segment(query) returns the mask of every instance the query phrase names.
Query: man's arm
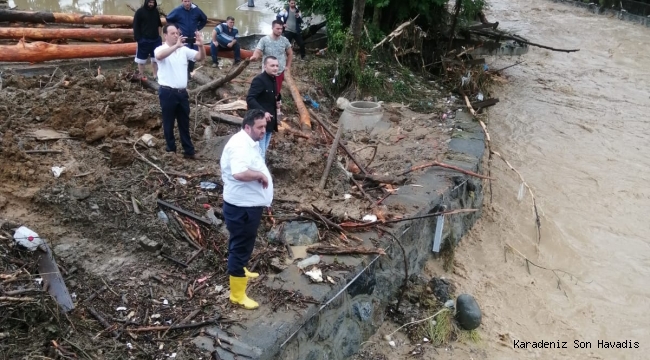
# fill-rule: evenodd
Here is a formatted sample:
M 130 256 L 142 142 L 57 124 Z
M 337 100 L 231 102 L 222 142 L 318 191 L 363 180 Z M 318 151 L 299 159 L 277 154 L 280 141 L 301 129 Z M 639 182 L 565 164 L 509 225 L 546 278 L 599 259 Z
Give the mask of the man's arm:
M 199 31 L 203 29 L 207 23 L 207 17 L 203 11 L 202 11 L 198 6 L 194 9 L 198 11 L 197 28 Z
M 134 38 L 137 42 L 139 40 L 141 36 L 139 20 L 139 9 L 135 14 L 133 20 L 133 25 L 132 23 Z
M 293 55 L 293 51 L 291 46 L 289 43 L 289 45 L 286 49 L 287 59 L 285 69 L 290 69 L 292 63 Z
M 251 170 L 250 169 L 243 172 L 238 173 L 233 175 L 234 178 L 239 181 L 246 182 L 257 181 L 261 183 L 263 188 L 266 189 L 268 186 L 268 180 L 266 176 L 262 172 Z
M 254 51 L 253 55 L 250 58 L 251 61 L 255 61 L 261 59 L 263 54 L 262 52 L 263 51 L 258 48 L 257 47 Z
M 264 92 L 264 84 L 261 78 L 255 77 L 251 83 L 251 87 L 250 87 L 246 98 L 247 104 L 249 109 L 256 109 L 265 110 L 258 101 L 257 97 Z
M 202 34 L 200 31 L 196 31 L 195 34 L 196 41 L 198 44 L 199 51 L 198 52 L 194 57 L 195 62 L 196 61 L 202 61 L 206 56 L 205 48 Z
M 180 15 L 179 10 L 180 7 L 177 7 L 173 9 L 166 17 L 167 24 L 173 24 L 177 26 L 179 26 L 181 25 L 177 23 Z
M 183 45 L 182 41 L 187 37 L 180 36 L 179 35 L 177 43 L 170 47 L 154 51 L 155 57 L 157 61 L 161 61 L 163 60 L 170 55 L 175 51 L 180 48 L 184 46 Z

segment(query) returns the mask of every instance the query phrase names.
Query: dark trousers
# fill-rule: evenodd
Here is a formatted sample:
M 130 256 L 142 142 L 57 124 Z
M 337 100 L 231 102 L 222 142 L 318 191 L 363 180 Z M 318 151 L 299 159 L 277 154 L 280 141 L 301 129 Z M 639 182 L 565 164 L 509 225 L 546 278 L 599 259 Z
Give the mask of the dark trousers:
M 238 62 L 239 61 L 241 60 L 240 50 L 240 46 L 239 43 L 236 43 L 230 48 L 227 47 L 227 44 L 223 44 L 219 41 L 219 46 L 215 46 L 214 42 L 210 42 L 212 62 L 214 63 L 218 63 L 218 51 L 221 49 L 225 51 L 234 51 L 234 61 Z
M 172 152 L 176 152 L 176 145 L 174 135 L 174 123 L 178 122 L 179 135 L 185 155 L 193 155 L 195 152 L 191 139 L 189 128 L 189 117 L 190 113 L 189 98 L 188 94 L 186 90 L 179 90 L 161 86 L 159 89 L 159 96 L 162 112 L 162 116 L 163 130 L 167 148 L 166 150 Z
M 228 255 L 227 266 L 229 275 L 237 277 L 244 277 L 245 273 L 243 269 L 247 264 L 252 254 L 264 207 L 239 207 L 228 203 L 224 201 L 223 214 L 227 228 L 230 234 L 228 246 Z
M 297 33 L 289 31 L 285 31 L 283 34 L 289 41 L 290 43 L 295 40 L 296 44 L 300 47 L 300 54 L 301 58 L 305 58 L 306 52 L 303 39 L 301 33 Z

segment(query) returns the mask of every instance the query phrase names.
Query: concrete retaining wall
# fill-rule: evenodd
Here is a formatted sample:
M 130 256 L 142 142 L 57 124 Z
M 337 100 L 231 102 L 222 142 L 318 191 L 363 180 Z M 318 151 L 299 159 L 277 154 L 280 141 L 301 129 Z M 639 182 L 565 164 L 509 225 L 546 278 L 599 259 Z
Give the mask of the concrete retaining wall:
M 392 240 L 385 237 L 380 240 L 388 256 L 340 257 L 336 260 L 355 266 L 355 271 L 341 274 L 342 280 L 335 285 L 310 284 L 302 274 L 291 267 L 266 282 L 269 288 L 288 289 L 312 296 L 323 305 L 313 305 L 303 311 L 277 309 L 274 313 L 264 305 L 254 312 L 243 312 L 249 318 L 243 322 L 245 330 L 233 326 L 230 335 L 216 328 L 208 329 L 209 333 L 232 341 L 234 351 L 259 359 L 298 359 L 305 360 L 328 359 L 346 359 L 358 351 L 361 343 L 373 334 L 382 323 L 386 306 L 395 298 L 404 279 L 404 265 L 402 251 Z M 406 185 L 401 187 L 397 195 L 390 196 L 385 202 L 392 204 L 400 204 L 406 208 L 405 215 L 422 215 L 434 212 L 443 204 L 449 209 L 476 208 L 477 212 L 446 216 L 443 237 L 443 246 L 457 243 L 479 217 L 483 201 L 483 181 L 441 168 L 427 168 L 414 177 L 412 183 L 422 185 L 417 187 Z M 456 131 L 448 146 L 445 162 L 470 170 L 480 172 L 484 149 L 484 135 L 479 125 L 467 114 L 459 112 L 457 116 Z M 417 274 L 422 271 L 425 261 L 430 258 L 436 222 L 434 216 L 408 222 L 400 223 L 391 229 L 405 248 L 409 274 Z M 209 350 L 213 350 L 211 338 L 198 336 L 194 343 Z M 376 241 L 377 234 L 373 232 L 360 235 L 369 247 L 372 237 Z M 217 349 L 222 359 L 233 359 L 232 353 Z M 323 256 L 323 262 L 330 263 L 334 261 L 333 257 Z

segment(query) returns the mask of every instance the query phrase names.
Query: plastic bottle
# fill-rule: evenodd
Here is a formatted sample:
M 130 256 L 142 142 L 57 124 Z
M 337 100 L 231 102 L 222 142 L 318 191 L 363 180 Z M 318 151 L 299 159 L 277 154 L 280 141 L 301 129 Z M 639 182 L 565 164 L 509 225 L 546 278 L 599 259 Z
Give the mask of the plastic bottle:
M 314 265 L 319 263 L 321 259 L 319 255 L 312 255 L 311 257 L 304 259 L 301 261 L 297 263 L 297 267 L 301 269 L 303 269 L 309 266 Z
M 169 221 L 169 220 L 165 212 L 161 210 L 158 213 L 158 218 L 163 221 L 163 223 L 167 224 Z

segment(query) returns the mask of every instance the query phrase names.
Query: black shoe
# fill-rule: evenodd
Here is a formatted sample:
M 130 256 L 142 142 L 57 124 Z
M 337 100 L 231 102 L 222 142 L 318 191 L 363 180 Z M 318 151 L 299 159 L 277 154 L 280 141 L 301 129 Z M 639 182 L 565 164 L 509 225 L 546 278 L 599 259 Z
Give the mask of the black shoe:
M 233 65 L 237 65 L 241 63 L 243 61 L 241 60 L 235 60 L 233 64 Z
M 190 160 L 202 160 L 203 158 L 203 157 L 196 154 L 184 154 L 183 157 Z
M 176 152 L 175 148 L 174 150 L 170 149 L 167 147 L 165 149 L 166 152 L 170 152 L 174 153 Z

